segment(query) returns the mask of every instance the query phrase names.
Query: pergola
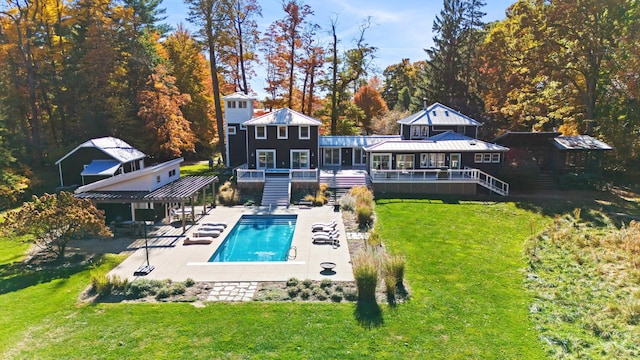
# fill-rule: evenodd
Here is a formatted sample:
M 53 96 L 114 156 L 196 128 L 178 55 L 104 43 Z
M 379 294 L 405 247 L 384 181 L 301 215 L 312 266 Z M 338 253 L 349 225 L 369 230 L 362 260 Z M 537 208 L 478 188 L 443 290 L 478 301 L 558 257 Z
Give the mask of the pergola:
M 218 182 L 218 176 L 186 176 L 181 178 L 152 191 L 122 191 L 96 190 L 79 193 L 75 195 L 78 198 L 88 199 L 96 203 L 128 203 L 132 204 L 155 203 L 167 204 L 174 203 L 179 203 L 183 232 L 184 233 L 186 229 L 185 203 L 189 202 L 191 209 L 191 213 L 195 222 L 195 207 L 194 200 L 200 190 L 204 199 L 206 199 L 206 188 L 211 186 L 211 192 L 213 195 L 211 206 L 215 207 L 215 188 L 213 184 Z M 203 214 L 207 214 L 207 203 L 203 200 Z M 167 206 L 165 217 L 170 216 L 170 210 Z M 132 210 L 132 220 L 136 221 L 133 209 Z

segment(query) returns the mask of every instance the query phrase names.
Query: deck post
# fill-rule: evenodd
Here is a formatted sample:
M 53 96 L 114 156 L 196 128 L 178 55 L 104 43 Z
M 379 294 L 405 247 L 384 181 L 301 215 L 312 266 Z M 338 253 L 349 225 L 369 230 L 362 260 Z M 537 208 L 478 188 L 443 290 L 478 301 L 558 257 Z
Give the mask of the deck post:
M 186 220 L 184 204 L 184 199 L 181 199 L 181 219 L 182 221 L 183 235 L 186 231 Z

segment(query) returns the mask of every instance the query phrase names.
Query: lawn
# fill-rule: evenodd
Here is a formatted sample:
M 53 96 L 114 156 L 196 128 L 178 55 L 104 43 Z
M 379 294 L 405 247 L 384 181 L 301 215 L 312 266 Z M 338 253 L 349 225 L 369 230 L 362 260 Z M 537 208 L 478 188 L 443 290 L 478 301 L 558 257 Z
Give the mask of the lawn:
M 393 307 L 382 304 L 377 308 L 362 308 L 352 303 L 214 303 L 200 309 L 188 304 L 80 304 L 77 297 L 89 283 L 91 273 L 105 272 L 120 260 L 113 257 L 91 267 L 62 269 L 55 273 L 41 274 L 12 263 L 25 249 L 7 245 L 7 240 L 0 241 L 0 297 L 0 358 L 246 358 L 275 359 L 394 358 L 438 359 L 495 358 L 528 359 L 544 358 L 542 347 L 528 313 L 531 296 L 523 286 L 523 243 L 533 233 L 537 233 L 550 222 L 549 218 L 511 203 L 480 203 L 446 204 L 441 202 L 386 200 L 379 202 L 376 208 L 380 231 L 390 252 L 405 255 L 407 259 L 406 277 L 411 291 L 410 302 Z

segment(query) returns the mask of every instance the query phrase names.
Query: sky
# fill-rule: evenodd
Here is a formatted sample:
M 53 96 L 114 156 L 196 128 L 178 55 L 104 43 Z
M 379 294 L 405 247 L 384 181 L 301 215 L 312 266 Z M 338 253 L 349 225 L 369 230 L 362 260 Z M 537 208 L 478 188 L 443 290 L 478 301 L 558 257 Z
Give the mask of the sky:
M 329 31 L 331 19 L 338 17 L 338 38 L 343 49 L 353 48 L 353 39 L 359 35 L 359 26 L 366 17 L 371 17 L 371 26 L 365 33 L 365 40 L 370 45 L 378 48 L 374 62 L 374 71 L 380 75 L 387 66 L 398 63 L 404 58 L 409 58 L 412 62 L 427 59 L 424 49 L 433 46 L 432 26 L 435 16 L 441 11 L 443 0 L 305 0 L 304 3 L 309 5 L 315 14 L 309 19 L 322 28 L 318 34 L 326 45 L 330 45 Z M 175 27 L 180 23 L 195 32 L 193 26 L 187 22 L 188 7 L 181 0 L 164 0 L 161 6 L 167 9 L 165 22 Z M 273 22 L 284 17 L 280 0 L 257 0 L 262 7 L 262 18 L 256 18 L 261 34 Z M 485 0 L 487 4 L 482 10 L 487 14 L 483 20 L 487 22 L 504 19 L 506 9 L 517 0 Z M 260 100 L 265 97 L 264 64 L 256 66 L 257 75 L 252 81 L 252 89 Z

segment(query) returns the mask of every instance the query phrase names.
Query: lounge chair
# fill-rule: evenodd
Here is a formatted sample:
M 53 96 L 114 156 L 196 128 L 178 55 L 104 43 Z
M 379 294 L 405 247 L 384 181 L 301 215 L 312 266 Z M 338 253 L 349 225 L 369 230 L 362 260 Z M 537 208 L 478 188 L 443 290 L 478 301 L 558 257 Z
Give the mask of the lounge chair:
M 314 245 L 315 244 L 328 244 L 332 245 L 336 247 L 339 246 L 339 241 L 336 237 L 321 235 L 323 236 L 314 237 L 312 241 Z
M 313 227 L 312 230 L 314 232 L 330 232 L 337 231 L 335 226 L 316 226 L 318 227 Z
M 325 231 L 319 232 L 314 232 L 312 238 L 323 236 L 335 237 L 335 238 L 339 237 L 339 231 L 337 230 L 332 230 L 334 231 L 324 232 Z
M 321 227 L 334 227 L 337 225 L 337 221 L 335 219 L 328 223 L 322 223 L 320 222 L 312 224 L 312 228 Z
M 214 241 L 212 237 L 199 237 L 191 239 L 192 238 L 186 237 L 183 242 L 183 245 L 206 244 L 204 245 L 210 244 Z
M 221 232 L 219 231 L 212 230 L 208 231 L 198 230 L 195 233 L 194 231 L 194 236 L 199 238 L 202 237 L 215 237 L 213 238 L 220 236 Z
M 198 228 L 198 231 L 202 230 L 205 231 L 216 231 L 223 232 L 225 228 L 224 226 L 220 225 L 212 226 L 214 225 L 206 225 Z
M 206 222 L 208 223 L 204 223 L 201 225 L 206 227 L 210 226 L 221 226 L 225 228 L 228 226 L 227 222 Z

